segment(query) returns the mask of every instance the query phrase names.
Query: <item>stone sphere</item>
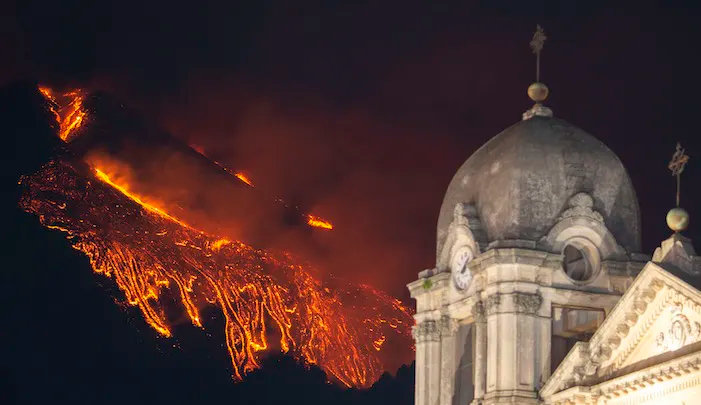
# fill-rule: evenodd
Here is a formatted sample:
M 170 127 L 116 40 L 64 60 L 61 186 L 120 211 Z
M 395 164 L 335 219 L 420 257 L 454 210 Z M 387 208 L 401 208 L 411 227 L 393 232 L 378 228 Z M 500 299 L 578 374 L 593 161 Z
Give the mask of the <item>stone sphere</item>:
M 666 216 L 666 220 L 667 224 L 672 231 L 679 232 L 684 230 L 688 227 L 689 221 L 689 214 L 683 209 L 678 207 L 670 210 Z
M 544 83 L 536 82 L 531 84 L 528 88 L 528 96 L 533 100 L 538 103 L 544 101 L 547 97 L 549 93 L 548 87 Z

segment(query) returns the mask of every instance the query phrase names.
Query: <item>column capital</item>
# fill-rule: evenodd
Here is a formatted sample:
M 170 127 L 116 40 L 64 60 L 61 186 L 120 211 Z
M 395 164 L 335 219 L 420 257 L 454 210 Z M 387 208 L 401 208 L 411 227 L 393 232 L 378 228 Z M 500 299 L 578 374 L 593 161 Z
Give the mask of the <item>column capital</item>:
M 473 305 L 472 310 L 472 314 L 475 322 L 484 322 L 486 321 L 485 312 L 485 306 L 483 302 L 482 301 L 478 301 Z
M 501 303 L 501 294 L 497 293 L 491 295 L 487 297 L 486 302 L 485 308 L 487 315 L 491 315 L 492 314 L 497 313 Z
M 425 320 L 412 327 L 412 334 L 416 343 L 420 343 L 433 341 L 434 342 L 439 342 L 441 333 L 439 326 L 435 320 Z
M 535 294 L 527 293 L 517 292 L 512 295 L 515 311 L 521 313 L 532 314 L 536 314 L 540 307 L 543 301 L 542 296 L 537 291 Z
M 454 335 L 457 331 L 459 325 L 457 320 L 448 316 L 441 316 L 439 323 L 440 332 L 441 336 L 450 336 Z

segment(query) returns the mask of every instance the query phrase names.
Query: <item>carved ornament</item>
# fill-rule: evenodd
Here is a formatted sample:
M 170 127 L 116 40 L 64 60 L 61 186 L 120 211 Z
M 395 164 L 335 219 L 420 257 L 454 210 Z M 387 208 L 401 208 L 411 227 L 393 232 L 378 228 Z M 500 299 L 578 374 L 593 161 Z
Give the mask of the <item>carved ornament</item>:
M 533 314 L 537 313 L 541 305 L 543 300 L 542 296 L 538 293 L 534 294 L 524 293 L 517 292 L 512 295 L 515 310 L 520 313 Z
M 597 221 L 603 223 L 604 220 L 601 214 L 593 209 L 593 198 L 587 193 L 580 192 L 571 197 L 569 201 L 569 208 L 564 211 L 560 217 L 560 220 L 573 217 L 586 217 Z
M 425 320 L 415 325 L 412 329 L 412 334 L 416 343 L 428 342 L 432 341 L 436 342 L 440 340 L 440 331 L 439 326 L 435 320 Z

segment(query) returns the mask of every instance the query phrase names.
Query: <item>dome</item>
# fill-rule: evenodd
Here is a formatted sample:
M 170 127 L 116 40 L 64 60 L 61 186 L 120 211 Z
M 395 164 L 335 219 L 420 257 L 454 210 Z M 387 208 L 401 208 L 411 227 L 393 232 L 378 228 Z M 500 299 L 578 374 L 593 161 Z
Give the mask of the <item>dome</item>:
M 638 201 L 630 179 L 618 157 L 599 140 L 565 121 L 557 118 L 535 116 L 509 127 L 482 146 L 461 166 L 451 181 L 444 198 L 439 217 L 437 235 L 438 252 L 442 250 L 457 203 L 473 204 L 489 242 L 500 240 L 525 240 L 538 241 L 555 225 L 571 197 L 580 192 L 588 193 L 594 200 L 594 209 L 602 215 L 605 225 L 620 245 L 630 252 L 638 252 L 640 248 L 640 222 Z

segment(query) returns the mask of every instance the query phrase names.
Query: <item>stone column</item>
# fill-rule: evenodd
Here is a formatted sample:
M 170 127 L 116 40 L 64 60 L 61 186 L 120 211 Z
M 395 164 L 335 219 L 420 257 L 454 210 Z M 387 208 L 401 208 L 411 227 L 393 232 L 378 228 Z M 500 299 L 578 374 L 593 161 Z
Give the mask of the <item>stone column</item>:
M 479 404 L 484 397 L 486 391 L 487 353 L 487 345 L 486 320 L 484 306 L 482 302 L 478 301 L 472 309 L 475 329 L 475 349 L 474 368 L 475 372 L 474 377 L 474 384 L 475 390 L 473 404 Z
M 488 405 L 505 403 L 534 404 L 538 402 L 536 389 L 540 375 L 540 328 L 537 322 L 537 312 L 542 302 L 542 297 L 538 294 L 518 292 L 504 294 L 496 293 L 487 297 L 485 308 L 487 315 L 487 383 L 483 403 Z
M 516 331 L 517 337 L 516 342 L 518 346 L 515 351 L 517 358 L 517 373 L 515 380 L 517 384 L 514 388 L 521 391 L 526 395 L 530 393 L 537 397 L 537 389 L 540 384 L 541 375 L 540 358 L 541 351 L 544 350 L 540 337 L 541 329 L 541 320 L 536 316 L 543 300 L 540 294 L 516 292 L 511 295 L 513 303 L 516 320 Z
M 413 327 L 412 333 L 416 343 L 416 371 L 415 394 L 415 405 L 434 405 L 438 402 L 440 385 L 440 370 L 441 366 L 440 357 L 440 332 L 438 322 L 434 320 L 424 320 Z
M 440 405 L 452 405 L 453 401 L 455 376 L 456 370 L 456 334 L 458 327 L 458 321 L 447 316 L 443 316 L 440 321 L 441 345 L 440 343 L 441 357 L 440 384 Z
M 499 325 L 497 317 L 497 312 L 501 303 L 501 294 L 494 294 L 487 297 L 484 309 L 486 314 L 486 318 L 487 336 L 491 341 L 487 344 L 486 379 L 485 393 L 493 392 L 497 390 L 497 385 L 499 377 L 498 372 L 499 371 L 498 362 L 501 346 L 503 345 L 502 338 L 499 333 Z

